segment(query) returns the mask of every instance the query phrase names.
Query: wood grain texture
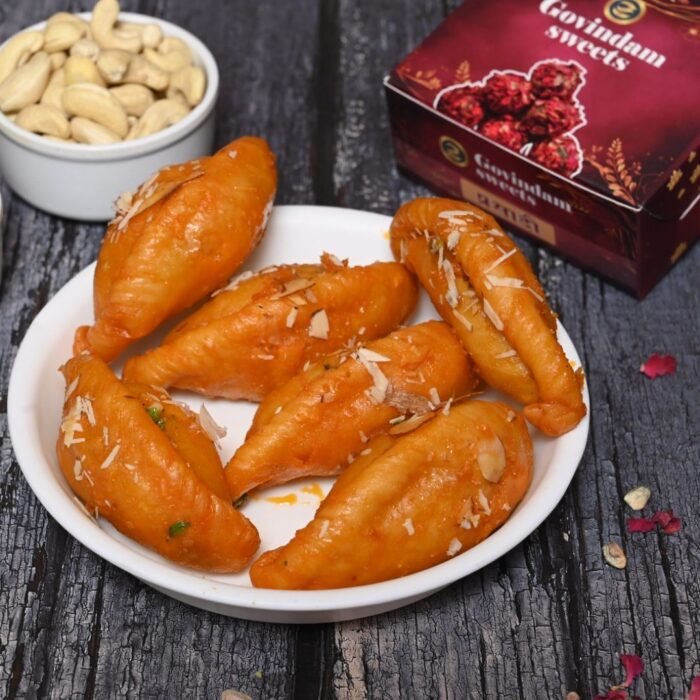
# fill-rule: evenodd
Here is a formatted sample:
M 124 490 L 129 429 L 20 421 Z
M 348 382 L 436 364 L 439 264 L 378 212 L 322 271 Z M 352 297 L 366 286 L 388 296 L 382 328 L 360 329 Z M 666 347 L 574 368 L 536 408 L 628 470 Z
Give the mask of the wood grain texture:
M 241 689 L 257 700 L 272 698 L 450 698 L 556 699 L 573 689 L 586 699 L 622 680 L 619 653 L 640 653 L 648 667 L 634 690 L 643 700 L 684 699 L 693 676 L 700 674 L 700 525 L 695 514 L 700 493 L 700 324 L 699 247 L 642 303 L 525 241 L 521 242 L 585 362 L 593 406 L 590 442 L 576 478 L 557 509 L 534 534 L 498 562 L 415 605 L 374 618 L 332 625 L 298 626 L 268 625 L 234 620 L 198 611 L 165 597 L 103 561 L 75 541 L 47 515 L 26 484 L 14 459 L 7 429 L 7 386 L 17 347 L 36 313 L 59 288 L 96 256 L 103 228 L 54 218 L 36 211 L 3 188 L 6 216 L 0 296 L 0 551 L 0 696 L 11 698 L 218 698 L 225 688 Z M 219 145 L 244 132 L 267 137 L 280 160 L 280 202 L 332 204 L 391 213 L 399 203 L 426 190 L 395 172 L 381 83 L 384 73 L 425 36 L 457 2 L 390 0 L 242 1 L 124 0 L 122 9 L 158 14 L 204 37 L 220 64 L 222 79 L 217 136 Z M 678 536 L 627 534 L 622 494 L 639 483 L 651 487 L 654 508 L 671 508 L 684 519 Z M 0 4 L 0 40 L 56 11 L 89 9 L 91 2 L 38 1 Z M 637 369 L 651 351 L 675 353 L 680 366 L 676 376 L 649 381 Z M 604 564 L 601 547 L 613 539 L 627 551 L 629 566 L 620 572 Z

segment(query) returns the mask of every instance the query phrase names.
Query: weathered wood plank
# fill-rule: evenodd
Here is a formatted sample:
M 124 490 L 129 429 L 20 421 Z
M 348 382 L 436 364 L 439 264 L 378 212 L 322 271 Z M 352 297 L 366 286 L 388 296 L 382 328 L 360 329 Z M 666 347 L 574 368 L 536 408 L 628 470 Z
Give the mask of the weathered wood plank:
M 5 398 L 10 369 L 19 342 L 35 314 L 66 281 L 96 257 L 103 227 L 65 222 L 35 211 L 3 189 L 8 221 L 4 244 L 5 274 L 0 301 L 0 432 L 1 480 L 0 545 L 13 556 L 10 569 L 2 572 L 3 602 L 0 609 L 0 695 L 23 697 L 217 697 L 226 688 L 240 689 L 260 697 L 288 697 L 292 690 L 295 628 L 242 622 L 198 611 L 167 598 L 97 558 L 70 537 L 48 516 L 27 487 L 13 458 L 7 430 Z M 212 2 L 204 13 L 185 3 L 122 2 L 123 9 L 157 13 L 206 38 L 221 65 L 222 81 L 217 139 L 220 144 L 243 133 L 262 133 L 269 138 L 284 170 L 279 192 L 282 201 L 308 201 L 311 179 L 308 143 L 315 116 L 304 106 L 312 89 L 313 55 L 306 50 L 316 43 L 315 2 L 286 7 L 252 1 L 232 7 Z M 66 6 L 58 0 L 14 7 L 0 19 L 0 37 L 4 37 Z M 71 10 L 90 9 L 92 2 L 71 5 Z M 303 25 L 296 19 L 298 12 L 310 22 Z M 298 26 L 291 36 L 286 27 Z M 288 138 L 290 125 L 296 138 Z

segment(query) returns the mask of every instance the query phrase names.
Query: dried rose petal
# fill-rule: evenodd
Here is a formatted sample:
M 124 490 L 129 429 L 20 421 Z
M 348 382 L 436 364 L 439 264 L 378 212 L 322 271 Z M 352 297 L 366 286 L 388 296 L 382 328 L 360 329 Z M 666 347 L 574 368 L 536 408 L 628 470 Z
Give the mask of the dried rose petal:
M 653 353 L 646 362 L 640 366 L 640 371 L 651 379 L 671 374 L 675 374 L 677 367 L 677 362 L 674 356 L 670 355 L 661 355 L 657 353 Z
M 665 534 L 674 534 L 681 530 L 682 522 L 679 517 L 673 516 L 666 526 L 662 527 L 662 532 Z
M 677 532 L 681 529 L 682 522 L 681 519 L 673 515 L 672 509 L 667 511 L 658 511 L 652 516 L 651 521 L 659 525 L 664 534 L 673 534 Z
M 594 698 L 594 700 L 631 700 L 628 694 L 625 690 L 615 689 L 611 689 L 604 695 L 599 695 Z
M 649 488 L 645 486 L 638 486 L 625 494 L 624 499 L 628 506 L 634 510 L 642 510 L 647 504 L 651 496 L 651 492 Z
M 673 534 L 677 532 L 681 529 L 682 523 L 681 519 L 673 514 L 672 510 L 666 511 L 657 511 L 649 518 L 629 518 L 627 522 L 629 532 L 651 532 L 658 525 L 664 534 Z
M 686 700 L 700 700 L 700 676 L 698 676 L 693 679 L 689 693 Z
M 623 686 L 630 687 L 636 678 L 642 674 L 644 670 L 644 663 L 640 656 L 634 655 L 622 654 L 620 657 L 620 661 L 625 669 L 626 673 L 626 677 Z
M 624 551 L 620 545 L 614 542 L 610 542 L 602 547 L 604 557 L 607 563 L 615 568 L 622 569 L 626 567 L 627 562 L 627 558 Z
M 655 522 L 649 518 L 629 518 L 627 522 L 628 532 L 637 532 L 648 533 L 655 529 Z

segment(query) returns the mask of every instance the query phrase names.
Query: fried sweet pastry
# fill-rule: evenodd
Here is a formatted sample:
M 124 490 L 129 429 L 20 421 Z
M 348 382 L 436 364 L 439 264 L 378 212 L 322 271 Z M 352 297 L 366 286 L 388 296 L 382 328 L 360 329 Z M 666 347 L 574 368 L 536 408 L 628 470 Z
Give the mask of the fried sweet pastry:
M 370 452 L 356 461 L 340 476 L 310 522 L 286 545 L 263 554 L 252 566 L 250 574 L 254 586 L 281 589 L 316 589 L 349 587 L 397 578 L 439 564 L 479 543 L 503 523 L 523 497 L 532 478 L 533 448 L 524 419 L 504 404 L 493 402 L 467 401 L 452 407 L 448 415 L 440 413 L 426 424 L 401 437 L 381 436 L 370 444 Z
M 119 198 L 117 216 L 109 225 L 98 257 L 94 283 L 95 325 L 81 327 L 75 332 L 74 353 L 88 351 L 110 361 L 135 341 L 147 335 L 167 319 L 190 306 L 226 282 L 258 243 L 263 234 L 276 189 L 276 171 L 274 157 L 265 140 L 245 136 L 233 142 L 212 156 L 165 168 L 131 195 Z
M 62 423 L 57 442 L 58 461 L 65 478 L 89 511 L 97 511 L 123 533 L 182 566 L 214 572 L 238 572 L 247 565 L 259 545 L 257 529 L 231 505 L 228 490 L 221 477 L 221 463 L 214 445 L 190 413 L 170 400 L 165 392 L 136 384 L 120 382 L 102 360 L 84 353 L 72 359 L 62 367 L 67 386 Z
M 397 432 L 420 421 L 422 416 L 443 403 L 467 394 L 474 388 L 476 380 L 467 356 L 451 329 L 445 323 L 434 321 L 398 330 L 351 353 L 339 353 L 313 366 L 267 397 L 260 407 L 245 441 L 226 466 L 225 475 L 233 497 L 237 498 L 255 487 L 284 483 L 300 477 L 334 475 L 343 470 L 359 454 L 365 452 L 369 438 L 391 429 Z
M 417 296 L 417 286 L 413 276 L 399 263 L 376 263 L 363 267 L 349 267 L 324 253 L 320 265 L 284 265 L 232 283 L 232 287 L 222 290 L 171 332 L 160 346 L 128 361 L 123 372 L 125 377 L 165 387 L 173 386 L 212 396 L 258 401 L 298 373 L 306 363 L 325 356 L 342 347 L 383 336 L 398 326 L 413 309 Z
M 526 259 L 493 218 L 478 208 L 459 201 L 437 198 L 421 198 L 405 204 L 398 211 L 391 225 L 391 242 L 394 255 L 416 273 L 442 317 L 452 324 L 476 366 L 476 370 L 486 383 L 525 404 L 525 417 L 546 435 L 558 436 L 574 428 L 587 413 L 582 398 L 583 373 L 573 371 L 556 337 L 556 317 L 547 304 L 540 284 Z

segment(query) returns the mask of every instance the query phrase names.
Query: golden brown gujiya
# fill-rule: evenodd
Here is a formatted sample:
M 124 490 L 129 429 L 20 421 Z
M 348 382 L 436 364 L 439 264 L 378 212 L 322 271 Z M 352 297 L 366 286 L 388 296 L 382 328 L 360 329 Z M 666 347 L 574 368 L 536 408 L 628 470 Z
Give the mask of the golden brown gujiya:
M 254 488 L 282 483 L 304 476 L 324 476 L 338 474 L 355 458 L 366 450 L 369 439 L 390 429 L 398 432 L 420 420 L 422 415 L 452 399 L 466 395 L 475 387 L 476 379 L 464 350 L 452 330 L 442 322 L 433 321 L 398 330 L 351 353 L 339 353 L 313 366 L 267 397 L 260 407 L 245 441 L 226 466 L 225 475 L 234 499 Z
M 548 305 L 540 284 L 527 260 L 493 218 L 478 208 L 460 201 L 438 198 L 421 198 L 404 204 L 395 215 L 391 227 L 391 242 L 394 255 L 416 273 L 443 318 L 452 324 L 475 364 L 477 371 L 486 383 L 525 404 L 524 414 L 529 421 L 547 435 L 558 436 L 574 428 L 587 413 L 582 397 L 583 374 L 572 369 L 557 339 L 556 332 L 556 317 Z
M 398 326 L 414 308 L 417 296 L 417 283 L 405 267 L 397 263 L 377 263 L 361 267 L 351 267 L 324 253 L 320 265 L 282 265 L 233 282 L 173 330 L 160 346 L 128 361 L 124 370 L 125 377 L 165 387 L 173 386 L 211 396 L 258 401 L 293 377 L 309 362 L 325 356 L 342 347 L 384 336 Z
M 212 156 L 165 168 L 131 195 L 119 198 L 117 216 L 108 226 L 98 259 L 94 283 L 94 324 L 77 329 L 73 352 L 89 351 L 108 361 L 116 357 L 129 345 L 147 335 L 167 319 L 189 307 L 226 282 L 256 246 L 264 232 L 276 189 L 275 158 L 264 139 L 245 137 L 234 141 Z
M 71 487 L 89 511 L 97 511 L 123 533 L 167 558 L 184 566 L 213 572 L 238 572 L 246 566 L 259 546 L 257 529 L 231 505 L 229 491 L 222 477 L 221 463 L 214 444 L 188 410 L 171 401 L 164 391 L 134 383 L 120 382 L 101 359 L 83 353 L 62 366 L 67 386 L 62 422 L 57 442 L 57 453 L 61 470 Z
M 287 589 L 316 589 L 349 587 L 392 579 L 434 566 L 476 545 L 504 523 L 524 495 L 532 478 L 532 443 L 524 419 L 503 403 L 467 401 L 453 406 L 448 415 L 439 412 L 430 422 L 401 437 L 382 436 L 370 443 L 369 452 L 353 463 L 337 480 L 310 523 L 286 545 L 263 554 L 251 567 L 251 580 L 256 587 Z

